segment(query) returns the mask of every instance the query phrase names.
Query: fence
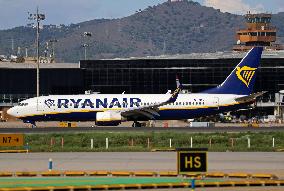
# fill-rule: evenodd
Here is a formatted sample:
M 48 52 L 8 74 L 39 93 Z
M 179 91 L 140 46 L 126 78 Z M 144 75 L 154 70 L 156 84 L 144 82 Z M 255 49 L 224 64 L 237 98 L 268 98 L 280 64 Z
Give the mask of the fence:
M 42 149 L 47 146 L 47 151 L 117 151 L 148 151 L 156 148 L 171 149 L 171 150 L 177 147 L 182 148 L 209 148 L 210 151 L 229 151 L 227 150 L 236 151 L 275 151 L 278 149 L 284 148 L 284 143 L 283 139 L 268 136 L 264 137 L 260 135 L 246 136 L 238 136 L 234 137 L 226 136 L 216 136 L 218 135 L 208 136 L 195 135 L 184 137 L 175 136 L 171 138 L 155 136 L 154 137 L 140 136 L 133 137 L 123 136 L 93 136 L 95 137 L 89 136 L 85 137 L 81 135 L 74 135 L 73 138 L 61 136 L 53 137 L 49 137 L 49 141 L 40 144 Z M 37 148 L 33 149 L 31 144 L 31 150 L 37 151 Z

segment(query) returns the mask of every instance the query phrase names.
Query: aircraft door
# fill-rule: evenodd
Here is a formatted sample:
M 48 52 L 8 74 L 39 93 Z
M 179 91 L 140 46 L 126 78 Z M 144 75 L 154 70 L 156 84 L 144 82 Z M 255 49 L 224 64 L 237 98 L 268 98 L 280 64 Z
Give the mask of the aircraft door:
M 37 111 L 44 111 L 44 100 L 43 100 L 39 98 L 37 98 Z
M 219 103 L 219 97 L 214 97 L 213 106 L 216 107 L 216 110 L 219 110 L 219 105 L 220 101 Z

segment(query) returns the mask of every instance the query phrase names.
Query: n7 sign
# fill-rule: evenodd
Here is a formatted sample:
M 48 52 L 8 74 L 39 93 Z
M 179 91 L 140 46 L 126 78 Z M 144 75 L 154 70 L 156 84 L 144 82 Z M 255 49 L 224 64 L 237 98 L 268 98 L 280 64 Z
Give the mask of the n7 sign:
M 23 134 L 0 134 L 0 146 L 23 146 L 24 144 L 24 138 Z

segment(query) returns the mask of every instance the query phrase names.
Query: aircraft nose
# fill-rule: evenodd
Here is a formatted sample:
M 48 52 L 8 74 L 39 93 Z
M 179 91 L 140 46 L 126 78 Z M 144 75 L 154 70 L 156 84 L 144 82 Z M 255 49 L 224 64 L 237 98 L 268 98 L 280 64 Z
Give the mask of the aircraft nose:
M 7 110 L 7 114 L 11 116 L 16 117 L 16 115 L 15 108 L 13 107 Z

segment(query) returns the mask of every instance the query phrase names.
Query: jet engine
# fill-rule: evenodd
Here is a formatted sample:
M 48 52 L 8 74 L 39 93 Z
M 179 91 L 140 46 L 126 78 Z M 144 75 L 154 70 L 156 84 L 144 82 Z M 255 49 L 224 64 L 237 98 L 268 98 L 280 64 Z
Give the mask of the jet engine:
M 117 126 L 124 120 L 120 113 L 114 112 L 106 111 L 104 112 L 97 112 L 96 117 L 96 125 L 101 126 Z

